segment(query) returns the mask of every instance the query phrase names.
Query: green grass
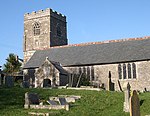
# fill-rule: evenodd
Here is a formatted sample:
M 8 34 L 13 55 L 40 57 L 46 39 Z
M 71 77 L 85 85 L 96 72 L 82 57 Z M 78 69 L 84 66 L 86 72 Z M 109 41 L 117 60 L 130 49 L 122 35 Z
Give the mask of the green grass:
M 75 90 L 57 89 L 26 89 L 14 87 L 15 88 L 0 88 L 0 116 L 28 116 L 28 112 L 49 112 L 51 116 L 129 116 L 129 113 L 127 113 L 123 112 L 123 102 L 124 98 L 123 93 L 119 92 L 115 92 L 101 91 L 100 92 L 96 91 Z M 35 92 L 39 94 L 41 99 L 46 100 L 48 100 L 49 96 L 54 96 L 67 94 L 65 95 L 81 95 L 82 98 L 73 104 L 72 103 L 69 111 L 61 110 L 38 110 L 24 109 L 24 96 L 25 92 Z M 141 116 L 150 115 L 150 93 L 143 93 L 138 96 L 140 96 L 140 100 L 144 103 L 140 106 L 141 112 Z

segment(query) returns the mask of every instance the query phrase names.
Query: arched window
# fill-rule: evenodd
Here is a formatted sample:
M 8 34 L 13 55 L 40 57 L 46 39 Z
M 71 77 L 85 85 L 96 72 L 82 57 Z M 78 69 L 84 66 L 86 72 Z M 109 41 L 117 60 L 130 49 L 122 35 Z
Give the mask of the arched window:
M 118 67 L 118 71 L 119 79 L 122 79 L 122 71 L 121 64 L 119 64 Z
M 87 70 L 87 77 L 90 81 L 90 67 L 88 65 Z
M 79 70 L 79 74 L 83 73 L 82 72 L 82 68 L 80 66 Z
M 126 64 L 123 64 L 123 78 L 126 79 Z
M 133 76 L 133 78 L 136 78 L 136 64 L 134 63 L 132 63 Z
M 86 75 L 86 67 L 83 67 L 83 74 Z
M 39 35 L 40 35 L 40 24 L 36 22 L 35 21 L 33 28 L 33 30 L 34 36 Z
M 61 33 L 62 35 L 60 25 L 58 23 L 57 28 L 57 36 L 61 37 Z
M 128 63 L 128 78 L 131 79 L 131 64 Z
M 91 70 L 91 78 L 93 82 L 94 80 L 94 67 L 92 65 Z

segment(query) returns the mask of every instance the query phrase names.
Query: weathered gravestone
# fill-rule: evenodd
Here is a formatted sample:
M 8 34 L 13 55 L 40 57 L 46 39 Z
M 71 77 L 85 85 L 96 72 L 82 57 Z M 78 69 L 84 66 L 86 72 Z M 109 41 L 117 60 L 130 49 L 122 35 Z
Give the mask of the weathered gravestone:
M 134 89 L 133 94 L 130 99 L 130 116 L 140 116 L 140 103 L 136 90 L 135 91 Z
M 124 89 L 124 109 L 122 109 L 126 112 L 129 112 L 130 106 L 129 108 L 130 104 L 129 106 L 130 102 L 130 89 L 131 87 L 129 83 L 125 83 L 123 87 Z
M 66 110 L 69 111 L 69 105 L 66 100 L 65 98 L 59 98 L 59 101 L 60 105 L 65 105 Z
M 58 105 L 56 102 L 52 100 L 48 100 L 47 103 L 49 103 L 51 105 Z
M 29 88 L 30 86 L 29 82 L 28 81 L 24 81 L 21 83 L 21 87 L 25 88 Z
M 25 95 L 25 103 L 24 108 L 28 109 L 32 103 L 34 105 L 39 105 L 40 100 L 39 102 L 39 95 L 38 97 L 37 93 L 30 93 L 26 92 Z
M 108 84 L 108 90 L 110 91 L 114 91 L 115 90 L 114 85 L 114 84 L 111 80 L 111 71 L 109 71 Z
M 60 105 L 68 105 L 68 104 L 65 98 L 59 98 L 59 101 Z
M 13 87 L 14 85 L 14 81 L 12 76 L 6 76 L 5 79 L 5 83 L 6 87 Z

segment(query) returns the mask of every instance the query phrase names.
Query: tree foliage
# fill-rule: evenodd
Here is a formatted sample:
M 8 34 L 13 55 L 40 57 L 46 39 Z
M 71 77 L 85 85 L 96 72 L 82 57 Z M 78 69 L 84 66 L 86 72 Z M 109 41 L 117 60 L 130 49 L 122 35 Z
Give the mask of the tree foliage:
M 88 79 L 85 74 L 83 74 L 80 81 L 80 85 L 83 86 L 89 86 L 90 84 L 89 80 Z
M 21 65 L 21 64 L 18 60 L 17 56 L 12 53 L 11 52 L 6 60 L 6 63 L 4 65 L 3 72 L 4 72 L 8 75 L 15 76 L 16 73 L 19 72 Z

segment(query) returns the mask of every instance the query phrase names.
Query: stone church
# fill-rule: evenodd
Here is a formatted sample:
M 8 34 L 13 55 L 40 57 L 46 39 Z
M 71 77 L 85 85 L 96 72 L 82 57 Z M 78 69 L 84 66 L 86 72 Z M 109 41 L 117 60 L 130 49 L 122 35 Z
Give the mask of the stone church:
M 39 11 L 25 14 L 24 17 L 24 81 L 29 82 L 32 87 L 39 87 L 64 86 L 69 83 L 71 78 L 73 78 L 73 75 L 84 75 L 89 81 L 91 85 L 97 83 L 102 86 L 107 90 L 109 90 L 110 83 L 107 81 L 111 81 L 114 90 L 121 91 L 123 88 L 124 83 L 130 82 L 131 88 L 142 91 L 145 90 L 150 90 L 150 37 L 134 38 L 124 39 L 118 40 L 114 40 L 99 42 L 95 42 L 80 44 L 68 45 L 67 34 L 67 27 L 66 16 L 63 15 L 51 9 L 48 9 Z

